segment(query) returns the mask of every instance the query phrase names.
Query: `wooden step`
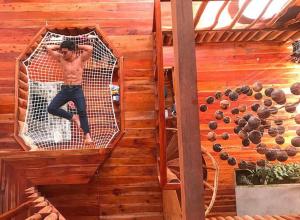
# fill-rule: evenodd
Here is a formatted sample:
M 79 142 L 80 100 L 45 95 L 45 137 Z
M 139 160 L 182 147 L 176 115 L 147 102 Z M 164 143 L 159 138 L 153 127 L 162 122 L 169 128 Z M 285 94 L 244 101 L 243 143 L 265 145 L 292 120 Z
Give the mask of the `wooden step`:
M 131 219 L 138 220 L 163 220 L 163 213 L 159 212 L 154 212 L 146 213 L 148 212 L 145 212 L 141 213 L 135 213 L 120 215 L 112 215 L 100 216 L 100 219 L 117 220 L 133 220 Z

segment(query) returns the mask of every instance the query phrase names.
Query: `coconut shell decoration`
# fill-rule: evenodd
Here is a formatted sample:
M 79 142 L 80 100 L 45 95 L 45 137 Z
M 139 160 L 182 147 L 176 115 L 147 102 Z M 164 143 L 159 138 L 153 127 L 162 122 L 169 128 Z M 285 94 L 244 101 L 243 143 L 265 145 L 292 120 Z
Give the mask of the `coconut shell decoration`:
M 277 160 L 284 163 L 288 158 L 297 155 L 297 148 L 300 148 L 300 127 L 295 130 L 295 124 L 300 124 L 300 114 L 294 114 L 297 110 L 297 106 L 300 102 L 300 99 L 292 97 L 294 95 L 300 95 L 300 82 L 294 83 L 290 88 L 292 94 L 285 94 L 283 89 L 270 87 L 263 90 L 263 85 L 259 82 L 255 82 L 251 88 L 247 85 L 216 92 L 211 96 L 207 97 L 205 102 L 199 106 L 201 114 L 205 114 L 209 113 L 211 117 L 216 118 L 208 122 L 208 126 L 211 131 L 207 133 L 207 139 L 212 142 L 216 141 L 218 137 L 222 140 L 222 145 L 218 143 L 214 143 L 211 147 L 213 151 L 217 152 L 222 160 L 227 160 L 228 164 L 234 166 L 238 163 L 237 159 L 231 156 L 226 152 L 226 148 L 231 149 L 230 145 L 223 142 L 231 138 L 232 141 L 239 141 L 241 149 L 248 150 L 253 150 L 253 145 L 256 145 L 255 149 L 257 153 L 265 156 L 265 159 L 259 160 L 255 162 L 247 161 L 239 161 L 238 166 L 243 169 L 250 169 L 250 164 L 254 170 L 258 166 L 267 166 L 266 161 L 273 161 Z M 233 133 L 224 132 L 218 136 L 216 130 L 220 128 L 224 131 L 233 125 Z M 286 133 L 292 134 L 289 129 L 294 129 L 294 137 L 287 137 Z M 207 104 L 215 105 L 209 109 Z M 287 146 L 289 141 L 288 140 L 291 138 L 291 145 Z M 264 143 L 273 144 L 273 146 L 268 146 Z M 216 120 L 224 120 L 220 124 Z M 225 116 L 228 112 L 233 115 Z
M 259 127 L 261 123 L 261 120 L 259 118 L 252 116 L 248 119 L 248 124 L 250 128 L 255 129 Z
M 268 107 L 272 106 L 273 103 L 271 99 L 265 99 L 264 101 L 264 105 Z
M 297 149 L 294 147 L 291 146 L 285 149 L 286 153 L 287 151 L 288 156 L 292 157 L 296 155 L 297 153 Z
M 252 89 L 256 92 L 260 92 L 261 91 L 263 87 L 261 83 L 259 82 L 255 82 L 253 85 Z
M 254 144 L 258 144 L 262 141 L 261 140 L 262 137 L 260 132 L 256 130 L 254 130 L 250 132 L 249 135 L 249 140 Z
M 285 140 L 283 136 L 276 136 L 275 141 L 276 143 L 280 145 L 284 144 Z
M 289 113 L 294 113 L 296 110 L 296 105 L 292 104 L 286 104 L 285 107 L 285 111 Z
M 210 121 L 208 124 L 208 125 L 211 130 L 216 130 L 218 126 L 218 125 L 216 121 Z
M 265 94 L 267 97 L 271 97 L 271 93 L 275 90 L 272 88 L 269 88 L 265 89 Z
M 212 142 L 215 141 L 217 136 L 216 136 L 215 132 L 209 132 L 207 135 L 207 139 Z
M 260 119 L 265 119 L 269 117 L 270 117 L 271 113 L 269 109 L 263 106 L 262 106 L 257 110 L 257 114 Z
M 292 138 L 291 142 L 292 146 L 296 147 L 300 147 L 300 137 L 297 136 L 297 137 Z
M 239 95 L 236 91 L 232 91 L 228 94 L 230 95 L 228 96 L 231 101 L 235 101 L 238 100 Z
M 216 92 L 215 95 L 215 99 L 220 100 L 221 99 L 223 94 L 221 93 L 223 92 Z
M 286 97 L 284 91 L 280 89 L 274 89 L 271 94 L 271 96 L 272 100 L 276 102 L 276 103 L 281 105 L 286 103 Z
M 278 151 L 277 154 L 277 160 L 281 162 L 285 162 L 284 161 L 288 160 L 288 155 L 286 151 Z
M 224 115 L 224 113 L 222 111 L 218 110 L 215 112 L 215 117 L 218 121 L 219 120 L 223 119 Z
M 227 100 L 223 100 L 220 102 L 220 106 L 222 110 L 223 108 L 225 110 L 229 108 L 230 104 L 231 103 Z
M 292 85 L 290 88 L 291 93 L 295 95 L 300 95 L 300 83 L 298 82 L 293 84 Z

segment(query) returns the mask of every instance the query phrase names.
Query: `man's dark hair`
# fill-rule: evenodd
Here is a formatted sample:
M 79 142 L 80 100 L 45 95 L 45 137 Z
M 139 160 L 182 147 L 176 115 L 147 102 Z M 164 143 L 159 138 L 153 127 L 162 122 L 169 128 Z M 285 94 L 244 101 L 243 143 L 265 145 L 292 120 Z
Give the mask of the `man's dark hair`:
M 75 51 L 76 46 L 74 42 L 70 40 L 66 40 L 62 42 L 60 46 L 61 50 L 63 48 L 65 48 L 71 51 Z

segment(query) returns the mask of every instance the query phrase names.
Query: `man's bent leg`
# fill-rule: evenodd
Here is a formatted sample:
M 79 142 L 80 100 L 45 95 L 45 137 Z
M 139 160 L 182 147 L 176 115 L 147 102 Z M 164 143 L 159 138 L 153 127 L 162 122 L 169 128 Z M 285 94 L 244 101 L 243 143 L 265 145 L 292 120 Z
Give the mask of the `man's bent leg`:
M 85 135 L 89 133 L 90 133 L 88 119 L 86 109 L 86 104 L 85 99 L 82 91 L 80 87 L 80 91 L 77 91 L 78 94 L 76 94 L 73 101 L 75 104 L 77 108 L 77 111 L 79 116 L 81 127 L 82 128 Z
M 69 97 L 66 96 L 63 91 L 60 91 L 54 98 L 49 105 L 47 109 L 50 114 L 57 116 L 62 117 L 66 119 L 71 120 L 73 116 L 71 113 L 64 110 L 60 108 L 62 106 L 69 101 Z

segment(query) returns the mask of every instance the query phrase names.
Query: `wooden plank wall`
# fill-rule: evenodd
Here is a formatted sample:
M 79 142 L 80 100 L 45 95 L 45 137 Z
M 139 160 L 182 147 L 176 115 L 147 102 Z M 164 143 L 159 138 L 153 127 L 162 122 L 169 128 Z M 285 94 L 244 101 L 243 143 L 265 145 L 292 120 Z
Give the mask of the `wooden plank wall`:
M 287 87 L 293 83 L 300 80 L 300 65 L 291 63 L 289 59 L 291 52 L 289 45 L 283 45 L 271 43 L 258 42 L 248 43 L 239 42 L 239 43 L 204 44 L 197 46 L 197 69 L 198 77 L 197 81 L 198 87 L 198 99 L 199 103 L 205 103 L 205 97 L 212 95 L 217 91 L 225 90 L 227 88 L 234 88 L 246 84 L 252 85 L 256 81 L 260 81 L 267 87 L 273 85 L 276 87 L 283 88 Z M 217 199 L 213 210 L 213 214 L 235 214 L 234 182 L 233 179 L 233 167 L 228 165 L 226 161 L 218 160 L 220 167 L 219 190 Z M 234 135 L 227 141 L 218 140 L 230 154 L 240 160 L 243 159 L 253 161 L 264 157 L 251 150 L 245 150 L 241 149 L 241 141 L 232 131 L 234 123 L 227 125 L 221 122 L 217 131 L 217 135 L 226 131 Z M 214 120 L 213 114 L 219 107 L 217 103 L 209 106 L 209 111 L 200 114 L 201 144 L 212 152 L 212 143 L 207 140 L 206 136 L 209 130 L 207 124 L 210 120 Z M 166 47 L 164 56 L 164 66 L 171 66 L 173 62 L 173 55 L 172 48 Z M 245 98 L 235 103 L 234 105 L 244 103 L 248 105 L 254 102 L 254 98 L 249 99 Z M 300 155 L 288 161 L 300 161 Z M 290 132 L 289 135 L 295 136 L 295 132 Z M 219 159 L 217 152 L 212 154 Z M 229 147 L 238 147 L 234 149 L 229 149 Z

